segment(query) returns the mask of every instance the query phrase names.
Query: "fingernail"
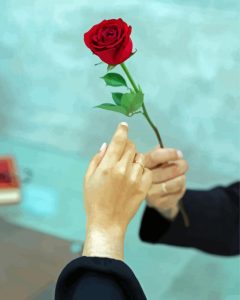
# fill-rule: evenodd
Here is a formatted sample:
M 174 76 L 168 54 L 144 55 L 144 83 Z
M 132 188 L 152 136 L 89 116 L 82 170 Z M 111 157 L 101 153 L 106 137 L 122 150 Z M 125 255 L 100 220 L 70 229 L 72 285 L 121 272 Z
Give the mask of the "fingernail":
M 101 152 L 105 149 L 107 145 L 105 141 L 101 146 L 99 152 Z
M 182 151 L 178 150 L 177 149 L 177 154 L 179 158 L 183 158 L 183 154 Z
M 124 122 L 121 122 L 120 124 L 128 127 L 128 123 Z

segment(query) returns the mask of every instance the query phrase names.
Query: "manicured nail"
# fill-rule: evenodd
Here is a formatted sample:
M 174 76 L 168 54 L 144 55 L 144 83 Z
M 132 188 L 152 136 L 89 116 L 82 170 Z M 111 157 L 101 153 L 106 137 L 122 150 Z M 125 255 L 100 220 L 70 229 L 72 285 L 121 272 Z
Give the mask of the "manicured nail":
M 179 158 L 183 158 L 183 154 L 182 151 L 178 150 L 177 149 L 177 154 Z
M 126 122 L 121 122 L 120 124 L 128 127 L 128 123 Z
M 105 142 L 101 145 L 99 152 L 102 152 L 104 149 L 105 151 L 105 149 L 107 145 Z

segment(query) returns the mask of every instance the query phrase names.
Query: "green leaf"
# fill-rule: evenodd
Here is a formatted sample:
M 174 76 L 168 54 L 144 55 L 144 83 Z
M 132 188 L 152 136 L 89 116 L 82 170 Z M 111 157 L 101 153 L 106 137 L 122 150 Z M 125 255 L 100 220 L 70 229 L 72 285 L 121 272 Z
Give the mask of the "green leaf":
M 111 71 L 112 69 L 116 67 L 116 65 L 108 65 L 107 70 L 107 71 Z
M 144 96 L 142 92 L 137 92 L 139 93 L 126 93 L 122 96 L 121 101 L 121 106 L 125 107 L 128 113 L 128 114 L 132 113 L 136 111 L 142 106 L 143 102 L 143 96 Z
M 112 93 L 112 97 L 114 101 L 117 105 L 121 105 L 121 100 L 123 93 Z
M 127 110 L 123 107 L 118 105 L 115 105 L 111 103 L 103 103 L 103 104 L 96 106 L 93 107 L 95 108 L 99 108 L 112 111 L 121 113 L 127 116 L 128 116 Z
M 116 87 L 121 86 L 126 86 L 127 88 L 127 84 L 125 80 L 120 74 L 116 73 L 107 73 L 107 74 L 102 77 L 101 77 L 105 82 L 108 86 L 112 86 Z

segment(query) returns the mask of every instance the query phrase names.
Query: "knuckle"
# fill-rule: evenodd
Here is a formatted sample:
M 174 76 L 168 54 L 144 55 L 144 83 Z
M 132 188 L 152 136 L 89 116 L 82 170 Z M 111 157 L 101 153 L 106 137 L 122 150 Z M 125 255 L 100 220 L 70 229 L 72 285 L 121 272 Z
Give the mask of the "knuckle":
M 125 169 L 123 167 L 117 166 L 113 168 L 112 172 L 113 176 L 120 178 L 124 177 L 125 175 Z
M 101 171 L 103 176 L 104 174 L 105 176 L 109 174 L 110 172 L 110 168 L 106 167 L 104 167 L 104 169 L 103 167 Z
M 138 184 L 138 182 L 136 178 L 134 177 L 129 177 L 128 179 L 128 183 L 132 186 L 137 186 Z

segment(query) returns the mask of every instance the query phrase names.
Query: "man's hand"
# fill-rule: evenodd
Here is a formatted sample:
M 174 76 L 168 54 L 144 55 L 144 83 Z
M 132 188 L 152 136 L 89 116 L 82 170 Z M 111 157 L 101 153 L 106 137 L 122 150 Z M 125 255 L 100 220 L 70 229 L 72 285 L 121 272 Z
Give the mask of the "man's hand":
M 165 217 L 169 219 L 173 219 L 177 215 L 179 211 L 178 204 L 184 194 L 186 190 L 186 178 L 185 174 L 188 169 L 188 164 L 183 158 L 182 152 L 175 149 L 169 148 L 161 148 L 158 144 L 158 146 L 146 153 L 145 154 L 145 167 L 152 170 L 152 184 L 150 189 L 146 197 L 147 202 L 148 206 L 155 208 L 158 211 Z

